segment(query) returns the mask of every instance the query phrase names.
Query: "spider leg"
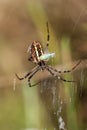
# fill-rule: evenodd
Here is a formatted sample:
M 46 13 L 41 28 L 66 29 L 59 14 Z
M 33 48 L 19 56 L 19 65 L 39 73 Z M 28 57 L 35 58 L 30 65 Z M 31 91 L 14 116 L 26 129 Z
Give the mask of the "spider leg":
M 34 83 L 36 84 L 31 85 L 30 80 L 41 68 L 39 65 L 37 69 L 36 67 L 36 70 L 30 74 L 30 76 L 28 78 L 28 83 L 29 87 L 35 86 L 41 82 Z
M 49 44 L 50 36 L 49 31 L 49 27 L 48 22 L 46 23 L 47 27 L 47 45 L 46 45 L 48 48 Z
M 81 59 L 74 67 L 69 70 L 65 70 L 61 71 L 53 68 L 50 66 L 48 66 L 49 68 L 58 73 L 67 73 L 72 72 L 75 68 L 76 70 L 76 67 L 81 63 Z
M 51 72 L 54 70 L 48 67 L 50 66 L 46 66 L 45 68 L 55 77 L 56 77 L 60 80 L 64 81 L 65 82 L 77 82 L 75 81 L 67 80 L 63 78 L 59 75 L 55 75 L 55 73 Z
M 46 22 L 47 32 L 47 41 L 45 49 L 45 52 L 48 52 L 48 48 L 50 39 L 49 28 L 48 22 Z
M 36 83 L 31 85 L 30 80 L 35 73 L 41 69 L 41 67 L 39 68 L 38 69 L 36 72 L 32 73 L 31 77 L 30 75 L 28 79 L 29 87 L 37 86 L 36 85 L 42 82 L 40 81 Z M 51 73 L 51 75 L 55 75 L 54 74 L 46 65 L 43 69 L 45 69 Z
M 31 86 L 30 79 L 33 77 L 29 77 L 28 80 L 30 88 L 31 87 L 35 86 L 40 83 L 42 82 L 40 81 L 38 82 L 32 85 Z M 50 68 L 46 66 L 43 68 L 50 72 L 50 74 L 54 76 L 54 74 Z
M 41 81 L 40 81 L 36 83 L 31 85 L 31 83 L 29 79 L 28 82 L 29 87 L 33 87 L 41 83 Z
M 20 77 L 16 74 L 15 74 L 18 79 L 21 80 L 22 80 L 28 77 L 31 73 L 30 71 L 29 73 L 27 73 L 24 77 Z
M 28 81 L 29 87 L 31 87 L 35 86 L 40 83 L 42 82 L 40 81 L 36 83 L 31 85 L 30 80 L 36 72 L 38 72 L 41 68 L 40 66 L 37 70 L 28 77 Z M 46 66 L 42 69 L 45 69 L 51 73 L 51 75 L 55 76 L 54 75 L 54 74 L 50 68 Z
M 62 76 L 57 76 L 58 79 L 63 81 L 66 82 L 76 82 L 78 81 L 71 80 L 67 80 L 61 77 Z
M 20 77 L 16 74 L 15 74 L 18 79 L 21 80 L 25 79 L 26 78 L 30 75 L 32 74 L 33 71 L 34 73 L 35 69 L 36 71 L 39 66 L 37 66 L 33 69 L 23 77 Z
M 49 71 L 52 76 L 54 76 L 55 73 L 53 73 L 51 68 L 48 67 L 50 66 L 45 66 L 46 70 Z

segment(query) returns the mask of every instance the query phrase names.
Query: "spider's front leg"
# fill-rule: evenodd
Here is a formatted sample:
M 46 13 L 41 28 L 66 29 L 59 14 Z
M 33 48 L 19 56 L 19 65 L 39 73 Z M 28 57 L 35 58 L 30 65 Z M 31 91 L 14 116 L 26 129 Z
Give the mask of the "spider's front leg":
M 28 83 L 29 87 L 32 87 L 30 80 L 32 78 L 28 77 Z
M 34 74 L 40 70 L 40 66 L 38 65 L 28 73 L 23 77 L 20 77 L 16 74 L 15 74 L 18 79 L 21 80 L 26 79 L 28 76 L 29 87 L 31 87 L 32 86 L 30 82 L 30 80 L 34 75 Z M 34 86 L 34 85 L 33 84 L 33 86 Z
M 42 68 L 39 66 L 34 70 L 36 71 L 31 71 L 33 72 L 29 75 L 28 79 L 28 83 L 29 87 L 31 87 L 36 86 L 39 82 L 32 85 L 31 84 L 30 79 L 31 81 L 31 78 Z
M 59 70 L 55 69 L 50 66 L 48 66 L 50 69 L 57 73 L 69 73 L 76 69 L 77 67 L 81 62 L 81 60 L 79 60 L 77 64 L 69 70 Z
M 32 73 L 36 72 L 36 70 L 40 67 L 38 65 L 35 67 L 23 77 L 20 77 L 16 74 L 15 74 L 18 79 L 21 80 L 25 79 L 29 76 L 33 74 Z
M 19 77 L 16 73 L 15 75 L 19 80 L 23 80 L 27 78 L 30 74 L 32 72 L 27 73 L 24 77 Z
M 28 83 L 29 87 L 33 87 L 39 84 L 40 83 L 42 82 L 40 81 L 34 84 L 30 84 L 32 83 L 30 81 L 31 77 L 28 78 Z
M 55 73 L 55 70 L 53 73 L 53 69 L 52 69 L 48 66 L 46 66 L 46 69 L 49 71 L 52 76 L 57 77 L 57 79 L 58 79 L 64 82 L 77 82 L 73 80 L 74 81 L 70 80 L 67 80 L 61 77 L 62 76 L 57 74 L 59 73 Z

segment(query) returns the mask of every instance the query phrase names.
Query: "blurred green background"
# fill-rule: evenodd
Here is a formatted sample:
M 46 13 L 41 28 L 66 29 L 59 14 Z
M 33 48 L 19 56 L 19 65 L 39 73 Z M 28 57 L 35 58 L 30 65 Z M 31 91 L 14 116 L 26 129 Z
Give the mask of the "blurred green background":
M 35 0 L 0 0 L 0 130 L 63 130 L 87 130 L 87 69 L 87 1 L 85 0 L 50 0 Z M 79 59 L 83 59 L 81 63 L 73 73 L 67 74 L 63 77 L 68 80 L 77 80 L 77 83 L 65 83 L 56 79 L 52 77 L 46 72 L 41 72 L 37 73 L 35 77 L 30 82 L 37 82 L 38 80 L 42 80 L 41 84 L 37 86 L 30 88 L 28 86 L 27 80 L 22 81 L 18 81 L 15 76 L 15 72 L 21 76 L 24 75 L 32 69 L 35 65 L 28 61 L 29 53 L 27 53 L 28 46 L 35 40 L 39 40 L 45 48 L 47 36 L 46 23 L 48 20 L 50 32 L 50 39 L 49 52 L 55 52 L 56 56 L 48 62 L 50 65 L 54 66 L 58 69 L 68 69 L 72 68 Z

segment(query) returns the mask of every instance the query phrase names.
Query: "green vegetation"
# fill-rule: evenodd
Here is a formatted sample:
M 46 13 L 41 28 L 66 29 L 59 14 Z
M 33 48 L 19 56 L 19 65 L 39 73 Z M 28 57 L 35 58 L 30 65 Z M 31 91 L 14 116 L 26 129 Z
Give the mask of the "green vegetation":
M 0 29 L 0 90 L 0 130 L 25 130 L 29 129 L 48 130 L 56 130 L 60 129 L 61 124 L 64 123 L 62 127 L 66 130 L 87 130 L 87 116 L 86 111 L 87 107 L 86 103 L 87 99 L 87 83 L 86 79 L 87 75 L 87 63 L 86 59 L 87 43 L 87 30 L 86 9 L 86 5 L 84 1 L 83 4 L 84 11 L 81 7 L 82 3 L 79 2 L 78 6 L 78 1 L 70 3 L 67 0 L 64 4 L 64 1 L 59 2 L 57 1 L 32 0 L 26 1 L 22 0 L 16 1 L 18 0 L 12 2 L 7 0 L 7 2 L 1 2 Z M 83 59 L 83 64 L 81 63 L 74 72 L 62 75 L 66 80 L 77 80 L 77 83 L 66 83 L 56 79 L 57 78 L 49 77 L 46 72 L 37 73 L 37 75 L 30 82 L 37 82 L 41 77 L 42 81 L 40 85 L 33 87 L 29 88 L 27 81 L 18 81 L 15 76 L 15 73 L 17 73 L 21 76 L 24 75 L 32 69 L 35 66 L 27 60 L 28 58 L 27 50 L 28 46 L 35 40 L 40 41 L 43 45 L 44 49 L 46 45 L 47 35 L 46 22 L 48 21 L 49 25 L 50 35 L 50 39 L 49 52 L 57 54 L 54 58 L 48 62 L 54 66 L 60 69 L 66 70 L 70 68 L 74 65 L 73 61 L 77 61 L 75 63 L 80 59 Z M 59 123 L 59 119 L 64 119 L 62 120 Z M 16 80 L 14 83 L 14 78 Z

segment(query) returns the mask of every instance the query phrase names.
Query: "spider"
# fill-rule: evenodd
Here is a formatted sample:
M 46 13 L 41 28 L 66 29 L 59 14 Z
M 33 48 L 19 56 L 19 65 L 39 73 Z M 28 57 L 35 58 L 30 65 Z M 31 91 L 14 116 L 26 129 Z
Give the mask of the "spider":
M 81 60 L 71 69 L 69 70 L 65 70 L 61 71 L 53 68 L 49 65 L 48 66 L 47 61 L 55 55 L 55 53 L 45 53 L 42 47 L 42 45 L 39 41 L 35 41 L 29 46 L 28 50 L 30 54 L 29 58 L 27 59 L 30 61 L 36 64 L 36 67 L 35 67 L 23 77 L 20 77 L 16 74 L 15 74 L 18 79 L 21 80 L 28 78 L 28 83 L 30 88 L 31 87 L 37 85 L 39 82 L 35 84 L 32 84 L 32 86 L 30 81 L 33 76 L 40 70 L 47 70 L 51 75 L 55 77 L 55 76 L 60 80 L 64 81 L 65 82 L 76 82 L 74 81 L 70 81 L 65 79 L 60 76 L 61 73 L 68 73 L 72 71 L 80 64 Z M 48 22 L 46 23 L 47 29 L 47 39 L 46 48 L 48 49 L 50 38 L 49 29 Z

